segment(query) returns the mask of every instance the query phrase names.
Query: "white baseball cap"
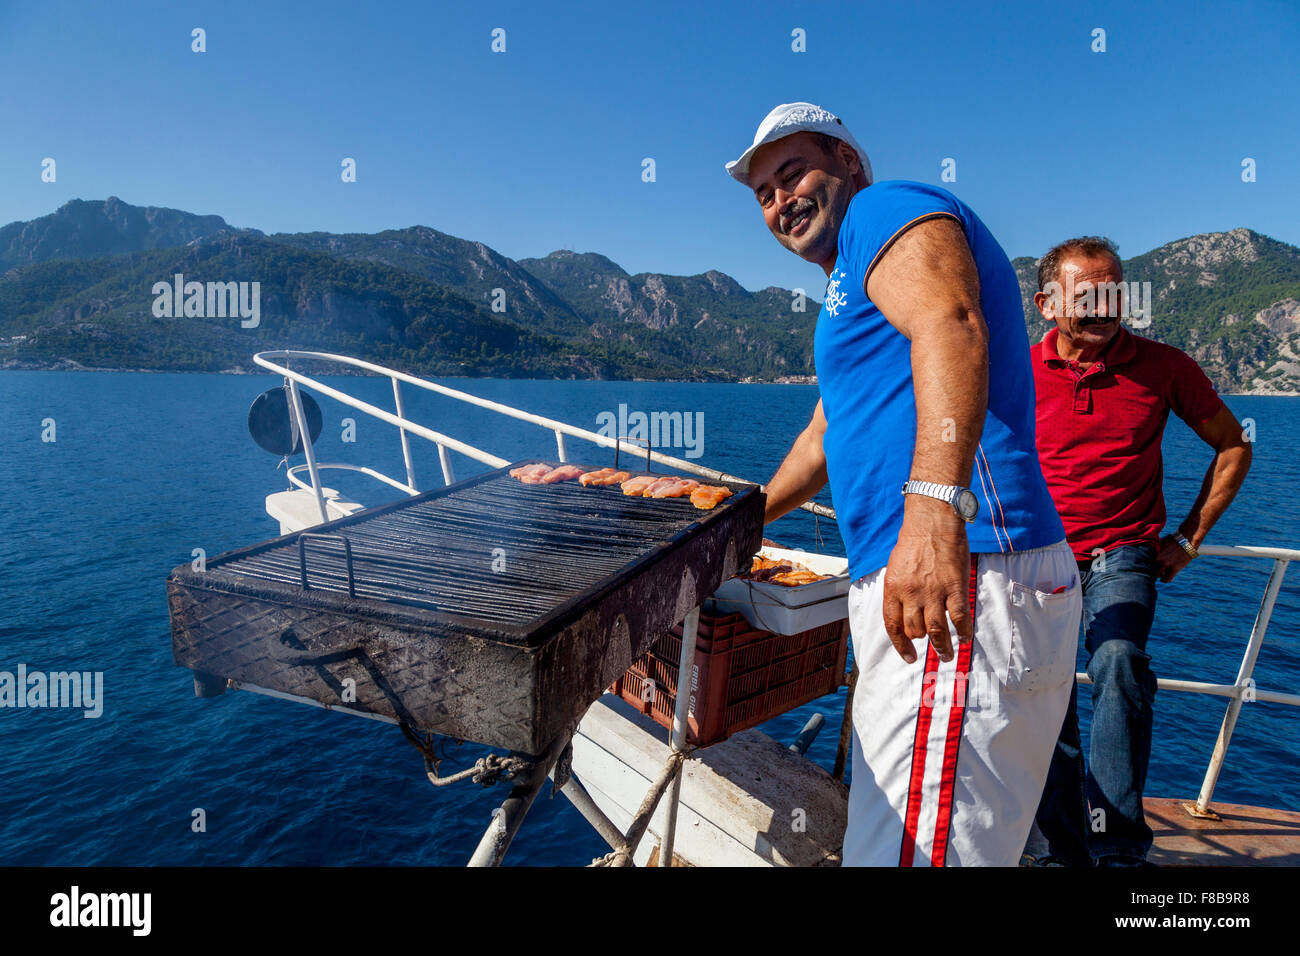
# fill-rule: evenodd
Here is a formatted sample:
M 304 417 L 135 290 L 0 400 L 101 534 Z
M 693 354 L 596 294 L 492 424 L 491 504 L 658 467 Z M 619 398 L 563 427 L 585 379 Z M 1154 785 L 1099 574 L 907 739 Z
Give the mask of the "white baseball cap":
M 777 105 L 760 123 L 752 145 L 736 160 L 726 164 L 726 171 L 735 179 L 746 186 L 750 185 L 748 177 L 750 162 L 755 152 L 763 145 L 798 132 L 806 131 L 821 133 L 843 141 L 851 145 L 858 155 L 869 186 L 873 180 L 871 167 L 867 154 L 843 124 L 841 119 L 825 109 L 807 102 Z

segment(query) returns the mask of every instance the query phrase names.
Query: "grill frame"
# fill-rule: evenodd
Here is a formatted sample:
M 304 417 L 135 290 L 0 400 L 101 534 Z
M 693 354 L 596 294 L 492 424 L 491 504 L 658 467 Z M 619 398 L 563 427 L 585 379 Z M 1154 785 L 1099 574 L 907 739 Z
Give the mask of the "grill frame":
M 729 484 L 734 494 L 711 511 L 698 511 L 692 522 L 644 549 L 639 556 L 521 626 L 330 590 L 235 574 L 228 567 L 239 560 L 295 545 L 305 535 L 338 534 L 381 516 L 498 480 L 511 481 L 509 469 L 543 460 L 531 458 L 451 485 L 218 555 L 199 573 L 186 564 L 173 570 L 166 581 L 176 663 L 204 675 L 235 679 L 314 700 L 391 716 L 424 730 L 527 753 L 540 753 L 660 636 L 733 574 L 745 568 L 761 543 L 764 496 L 758 486 Z M 353 679 L 355 699 L 344 699 L 345 679 Z

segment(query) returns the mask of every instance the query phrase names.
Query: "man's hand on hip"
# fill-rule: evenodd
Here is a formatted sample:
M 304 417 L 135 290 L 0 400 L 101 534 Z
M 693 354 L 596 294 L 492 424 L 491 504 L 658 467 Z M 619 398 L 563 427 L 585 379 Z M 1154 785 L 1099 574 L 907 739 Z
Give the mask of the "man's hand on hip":
M 928 637 L 942 660 L 951 660 L 953 652 L 948 623 L 950 618 L 961 642 L 972 640 L 973 626 L 969 601 L 970 559 L 965 522 L 944 502 L 913 495 L 908 497 L 902 529 L 885 571 L 883 617 L 886 630 L 897 652 L 910 664 L 916 661 L 916 653 L 912 642 Z

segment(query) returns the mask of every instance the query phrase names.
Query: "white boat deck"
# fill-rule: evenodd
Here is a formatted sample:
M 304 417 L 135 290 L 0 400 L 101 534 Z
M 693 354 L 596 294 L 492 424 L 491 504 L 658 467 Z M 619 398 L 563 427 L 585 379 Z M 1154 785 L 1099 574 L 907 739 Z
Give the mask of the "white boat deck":
M 673 865 L 704 866 L 838 866 L 847 813 L 848 788 L 817 765 L 757 730 L 748 730 L 700 751 L 685 764 Z M 1148 796 L 1144 807 L 1156 840 L 1148 859 L 1158 866 L 1300 866 L 1300 812 L 1216 803 L 1213 818 L 1194 818 L 1185 807 L 1195 801 Z M 669 753 L 665 730 L 622 700 L 606 694 L 586 715 L 574 740 L 574 770 L 592 799 L 623 832 Z M 656 813 L 634 859 L 638 866 L 659 864 L 658 852 L 667 812 L 666 805 Z
M 748 730 L 700 751 L 684 764 L 674 857 L 674 865 L 743 866 L 809 866 L 838 865 L 847 812 L 847 788 L 823 769 L 757 729 Z M 670 753 L 666 731 L 621 699 L 608 694 L 592 705 L 574 737 L 573 771 L 598 806 L 625 833 L 651 784 Z M 633 860 L 639 865 L 657 862 L 657 848 L 665 829 L 668 807 L 665 801 L 656 812 Z

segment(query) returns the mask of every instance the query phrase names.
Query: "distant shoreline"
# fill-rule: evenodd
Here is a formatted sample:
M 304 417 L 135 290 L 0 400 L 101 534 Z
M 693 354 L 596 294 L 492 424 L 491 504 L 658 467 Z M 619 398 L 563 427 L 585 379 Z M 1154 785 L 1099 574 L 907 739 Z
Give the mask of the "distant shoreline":
M 407 372 L 416 376 L 438 379 L 519 381 L 552 382 L 597 381 L 647 383 L 765 385 L 817 385 L 816 376 L 783 376 L 769 380 L 756 380 L 752 378 L 729 381 L 715 381 L 699 379 L 663 378 L 594 379 L 590 378 L 512 378 L 507 376 L 442 374 L 421 376 L 416 373 Z M 175 369 L 121 368 L 90 367 L 67 361 L 54 364 L 44 364 L 13 362 L 0 363 L 0 372 L 22 371 L 97 372 L 135 374 L 261 375 L 274 377 L 276 373 L 263 369 L 232 368 L 215 371 L 200 371 Z M 352 372 L 341 366 L 339 370 L 319 373 L 323 375 L 355 377 L 381 377 L 362 371 Z
M 674 378 L 588 379 L 566 378 L 510 378 L 502 376 L 476 376 L 442 374 L 426 377 L 438 379 L 550 382 L 618 382 L 684 384 L 751 385 L 818 385 L 814 376 L 784 376 L 770 380 L 748 379 L 724 382 Z M 119 368 L 100 368 L 83 366 L 75 363 L 52 365 L 30 365 L 18 363 L 0 364 L 0 372 L 24 371 L 97 372 L 135 374 L 262 375 L 274 378 L 276 374 L 267 370 L 225 369 L 214 372 L 169 369 Z M 1300 392 L 1256 391 L 1222 391 L 1219 395 L 1249 397 L 1300 397 Z M 333 376 L 364 377 L 380 377 L 364 373 L 352 373 L 345 371 L 331 371 L 323 374 Z

